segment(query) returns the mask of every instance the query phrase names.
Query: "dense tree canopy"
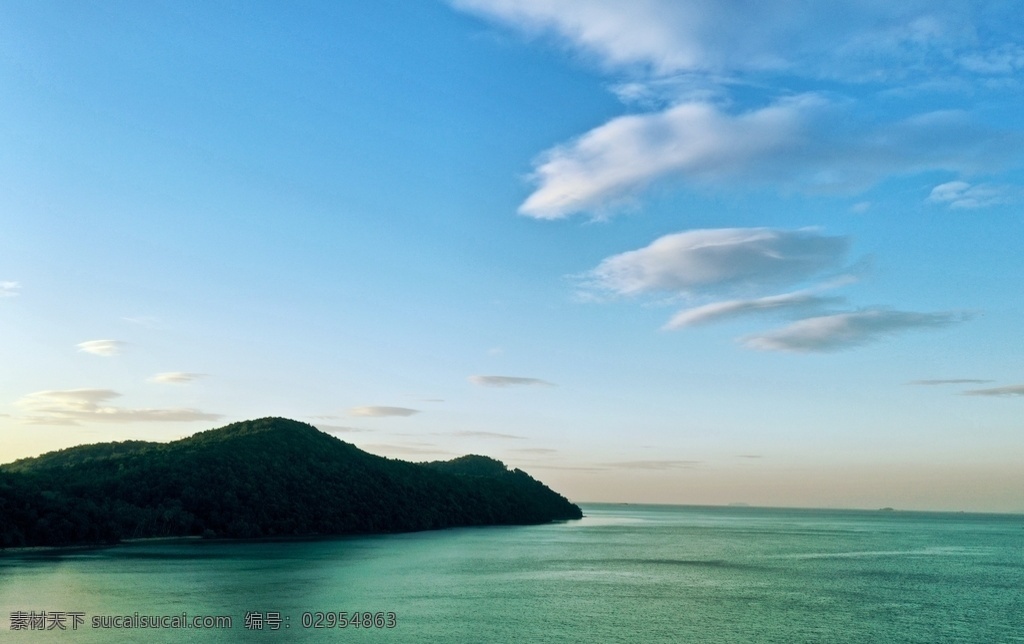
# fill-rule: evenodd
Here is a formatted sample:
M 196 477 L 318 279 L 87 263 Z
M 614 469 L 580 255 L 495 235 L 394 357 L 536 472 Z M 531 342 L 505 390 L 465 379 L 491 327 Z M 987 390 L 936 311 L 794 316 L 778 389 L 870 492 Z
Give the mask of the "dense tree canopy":
M 240 538 L 412 531 L 460 526 L 539 523 L 581 517 L 581 509 L 520 470 L 510 470 L 499 461 L 481 456 L 466 456 L 452 461 L 416 464 L 372 455 L 303 423 L 279 417 L 236 423 L 167 444 L 136 441 L 80 446 L 0 466 L 0 547 L 113 542 L 129 538 L 196 535 Z

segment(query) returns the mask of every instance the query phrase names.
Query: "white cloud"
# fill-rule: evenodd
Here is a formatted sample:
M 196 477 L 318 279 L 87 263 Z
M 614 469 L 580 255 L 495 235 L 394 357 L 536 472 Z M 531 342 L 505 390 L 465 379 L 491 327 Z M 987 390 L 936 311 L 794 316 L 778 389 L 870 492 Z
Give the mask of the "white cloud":
M 1012 397 L 1024 397 L 1024 384 L 1019 385 L 1015 385 L 993 388 L 970 390 L 964 392 L 964 395 L 977 396 L 989 396 Z
M 969 316 L 949 312 L 925 313 L 872 309 L 860 311 L 834 314 L 803 319 L 778 329 L 742 338 L 742 343 L 749 348 L 767 351 L 810 352 L 826 352 L 840 350 L 869 343 L 902 332 L 915 329 L 942 328 L 966 320 Z
M 984 31 L 989 40 L 1015 42 L 1012 26 L 1019 15 L 1012 7 L 974 6 L 963 2 L 910 0 L 899 2 L 840 0 L 824 3 L 811 0 L 784 0 L 768 3 L 745 0 L 636 0 L 626 3 L 615 0 L 451 0 L 455 6 L 530 33 L 552 34 L 569 45 L 594 57 L 607 69 L 642 71 L 657 77 L 685 72 L 744 74 L 782 71 L 807 77 L 863 80 L 906 79 L 938 67 L 941 72 L 956 66 L 948 54 L 952 50 L 974 53 L 996 59 L 1004 66 L 999 55 L 1017 60 L 1012 48 L 1002 55 L 999 48 L 979 48 L 978 31 Z
M 823 80 L 871 84 L 888 92 L 914 87 L 926 91 L 984 91 L 993 74 L 1014 74 L 1022 68 L 1024 56 L 1015 27 L 1022 17 L 1013 4 L 912 0 L 906 2 L 782 0 L 770 3 L 732 0 L 450 0 L 458 8 L 532 34 L 553 35 L 557 41 L 596 60 L 615 80 L 608 86 L 623 101 L 652 111 L 618 117 L 542 154 L 534 167 L 535 190 L 519 208 L 522 215 L 553 220 L 583 211 L 603 217 L 655 181 L 672 178 L 692 183 L 769 183 L 787 191 L 860 191 L 890 176 L 933 170 L 968 172 L 1004 167 L 1006 159 L 1020 157 L 1021 133 L 984 130 L 966 112 L 923 113 L 899 122 L 871 121 L 872 105 L 828 99 L 814 91 L 779 99 L 786 87 L 819 88 Z M 745 87 L 743 101 L 735 100 L 738 86 Z
M 778 101 L 766 107 L 732 114 L 708 102 L 686 102 L 659 112 L 618 117 L 590 131 L 570 143 L 554 147 L 542 155 L 532 176 L 538 187 L 519 208 L 521 214 L 540 219 L 560 219 L 581 211 L 604 215 L 659 179 L 673 178 L 699 184 L 747 183 L 776 185 L 783 189 L 811 192 L 857 192 L 893 174 L 909 174 L 929 170 L 968 172 L 996 169 L 1019 152 L 1020 134 L 987 130 L 973 124 L 965 113 L 954 111 L 931 112 L 882 126 L 857 123 L 855 115 L 817 95 L 806 94 Z
M 843 302 L 844 298 L 818 296 L 804 292 L 798 292 L 745 300 L 735 300 L 716 302 L 684 310 L 676 313 L 663 328 L 668 331 L 747 315 L 773 311 L 790 310 L 806 311 L 816 309 L 828 304 Z
M 221 415 L 202 412 L 192 408 L 175 408 L 163 409 L 153 408 L 135 409 L 112 406 L 106 402 L 122 395 L 117 392 L 107 389 L 73 389 L 34 392 L 20 399 L 15 404 L 26 411 L 27 415 L 20 417 L 22 421 L 31 424 L 58 425 L 76 425 L 82 422 L 126 423 L 131 422 L 181 422 L 220 419 Z
M 717 179 L 743 172 L 759 159 L 797 151 L 805 112 L 821 101 L 808 96 L 737 116 L 727 115 L 709 103 L 684 103 L 656 113 L 618 117 L 590 131 L 571 143 L 553 148 L 544 154 L 534 172 L 534 178 L 540 187 L 519 207 L 522 214 L 541 219 L 558 219 L 580 211 L 599 211 L 624 199 L 656 180 L 671 174 L 699 179 Z
M 128 343 L 116 340 L 93 340 L 80 343 L 76 345 L 80 351 L 100 356 L 108 357 L 120 354 L 122 350 Z
M 185 384 L 206 376 L 207 375 L 202 373 L 180 372 L 164 372 L 153 375 L 149 380 L 156 383 L 175 384 Z
M 621 295 L 633 295 L 654 292 L 691 293 L 707 289 L 717 290 L 732 288 L 768 288 L 798 283 L 839 267 L 845 258 L 849 245 L 849 238 L 841 236 L 826 236 L 815 230 L 784 230 L 764 228 L 737 228 L 733 229 L 700 229 L 665 235 L 643 248 L 608 257 L 583 276 L 585 287 Z
M 998 205 L 1009 201 L 1009 191 L 1008 187 L 983 184 L 975 185 L 962 181 L 952 181 L 935 186 L 931 191 L 927 201 L 935 203 L 948 205 L 951 209 L 972 209 Z
M 402 407 L 386 406 L 361 406 L 352 408 L 349 411 L 350 415 L 360 417 L 407 417 L 419 413 L 419 410 Z
M 473 375 L 467 379 L 472 383 L 480 386 L 489 387 L 530 386 L 554 386 L 554 384 L 544 380 L 535 378 L 525 377 L 485 375 Z
M 11 297 L 19 295 L 21 287 L 19 283 L 14 281 L 0 281 L 0 297 Z

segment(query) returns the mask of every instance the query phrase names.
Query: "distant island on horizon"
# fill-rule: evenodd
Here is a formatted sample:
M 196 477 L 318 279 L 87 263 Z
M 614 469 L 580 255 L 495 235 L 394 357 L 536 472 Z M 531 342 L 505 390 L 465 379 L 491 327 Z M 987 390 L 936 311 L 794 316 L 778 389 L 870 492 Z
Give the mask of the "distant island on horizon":
M 373 455 L 307 424 L 283 418 L 272 417 L 235 423 L 168 443 L 128 441 L 82 445 L 0 465 L 0 548 L 102 544 L 149 537 L 276 538 L 404 532 L 484 525 L 524 525 L 583 518 L 580 508 L 526 473 L 487 456 L 471 455 L 445 461 L 414 463 Z

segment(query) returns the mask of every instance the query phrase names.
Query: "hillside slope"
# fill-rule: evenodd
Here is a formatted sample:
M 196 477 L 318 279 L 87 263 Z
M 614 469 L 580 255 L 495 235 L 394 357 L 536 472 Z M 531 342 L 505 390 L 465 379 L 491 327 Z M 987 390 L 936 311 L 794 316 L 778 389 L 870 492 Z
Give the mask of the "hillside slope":
M 197 535 L 239 538 L 413 531 L 460 526 L 539 523 L 581 517 L 581 509 L 520 470 L 509 470 L 500 462 L 483 456 L 466 456 L 452 461 L 417 464 L 375 456 L 303 423 L 279 417 L 236 423 L 166 444 L 137 441 L 80 446 L 0 466 L 0 547 L 108 542 L 129 538 Z

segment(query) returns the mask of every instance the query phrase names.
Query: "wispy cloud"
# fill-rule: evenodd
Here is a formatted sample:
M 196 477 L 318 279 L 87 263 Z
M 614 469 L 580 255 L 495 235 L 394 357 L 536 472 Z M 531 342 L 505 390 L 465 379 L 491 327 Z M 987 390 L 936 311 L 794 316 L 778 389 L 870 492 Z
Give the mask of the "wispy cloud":
M 558 453 L 558 450 L 549 448 L 517 448 L 509 450 L 511 451 L 521 453 L 537 455 L 542 455 L 553 454 Z
M 360 406 L 349 409 L 349 415 L 359 417 L 407 417 L 419 413 L 420 410 L 402 407 L 390 406 Z
M 451 454 L 451 452 L 434 447 L 403 444 L 366 444 L 359 447 L 372 453 L 411 455 L 444 455 Z
M 841 265 L 851 243 L 845 236 L 827 236 L 816 230 L 786 230 L 763 228 L 733 228 L 729 229 L 700 229 L 664 235 L 645 247 L 606 258 L 597 267 L 583 275 L 584 287 L 620 295 L 633 295 L 652 292 L 695 293 L 708 289 L 749 288 L 770 288 L 802 282 Z
M 631 461 L 624 461 L 603 463 L 601 464 L 607 467 L 629 469 L 656 470 L 685 469 L 689 469 L 702 464 L 702 461 L 690 460 L 635 460 Z
M 19 283 L 14 281 L 0 281 L 0 297 L 13 297 L 19 295 L 21 287 Z
M 97 340 L 87 341 L 77 344 L 79 351 L 88 353 L 99 356 L 108 357 L 120 354 L 127 343 L 121 340 Z
M 83 422 L 120 423 L 137 422 L 182 422 L 220 419 L 221 415 L 208 413 L 189 408 L 150 408 L 136 409 L 113 406 L 107 402 L 121 396 L 118 392 L 107 389 L 73 389 L 34 392 L 20 399 L 14 404 L 26 411 L 27 415 L 20 417 L 21 421 L 30 424 L 55 425 L 76 425 Z
M 930 379 L 910 381 L 906 384 L 915 385 L 931 386 L 942 385 L 967 384 L 981 384 L 991 382 L 993 380 L 979 379 L 971 379 L 961 378 L 959 379 Z
M 474 375 L 467 378 L 470 382 L 479 386 L 488 387 L 540 386 L 556 386 L 552 383 L 538 378 L 492 375 Z
M 316 424 L 317 429 L 329 433 L 357 433 L 372 432 L 374 430 L 348 426 L 321 424 Z
M 156 328 L 161 325 L 161 320 L 154 316 L 131 316 L 129 317 L 121 317 L 122 320 L 130 323 L 150 328 Z
M 927 201 L 945 205 L 952 209 L 975 209 L 1007 203 L 1010 199 L 1012 190 L 1008 187 L 984 184 L 975 185 L 962 181 L 952 181 L 935 186 L 931 191 Z
M 526 437 L 502 433 L 483 431 L 455 431 L 449 433 L 443 434 L 457 437 L 474 438 L 504 439 L 515 440 L 522 440 Z
M 676 313 L 662 329 L 673 330 L 754 314 L 782 311 L 812 311 L 830 304 L 841 303 L 846 298 L 836 297 L 823 297 L 804 292 L 797 292 L 746 300 L 735 300 L 716 302 L 684 310 Z
M 208 374 L 187 372 L 162 372 L 154 375 L 148 379 L 152 382 L 166 384 L 186 384 L 195 380 L 206 376 Z
M 744 337 L 740 341 L 748 348 L 766 351 L 781 351 L 807 353 L 836 351 L 870 343 L 908 330 L 943 328 L 969 319 L 969 315 L 954 312 L 924 313 L 876 309 L 869 309 L 860 311 L 834 314 L 809 318 L 795 322 L 779 329 Z
M 971 390 L 965 391 L 963 395 L 974 396 L 1014 397 L 1019 397 L 1024 396 L 1024 384 L 1014 385 L 1001 387 Z

